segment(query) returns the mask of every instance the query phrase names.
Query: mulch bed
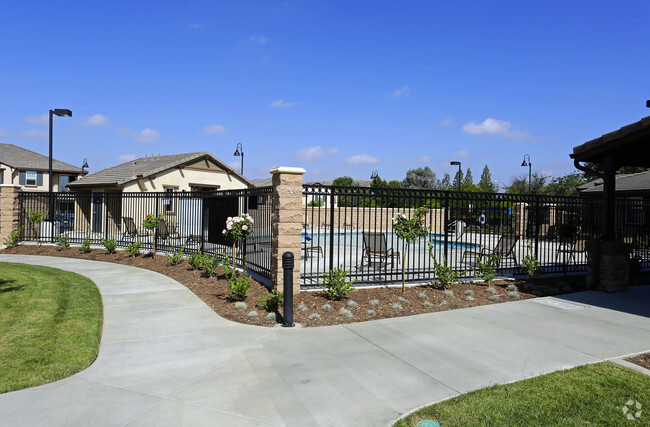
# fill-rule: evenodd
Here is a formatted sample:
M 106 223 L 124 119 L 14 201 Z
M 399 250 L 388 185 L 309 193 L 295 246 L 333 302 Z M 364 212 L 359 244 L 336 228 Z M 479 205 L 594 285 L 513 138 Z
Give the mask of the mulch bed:
M 637 355 L 633 357 L 627 358 L 625 360 L 643 367 L 647 369 L 650 369 L 650 353 L 645 353 L 643 354 Z
M 494 293 L 488 293 L 486 284 L 480 283 L 455 284 L 447 291 L 430 286 L 407 287 L 403 295 L 400 288 L 379 287 L 357 289 L 342 301 L 329 301 L 322 291 L 306 291 L 294 296 L 294 321 L 308 327 L 342 324 L 444 311 L 564 293 L 578 290 L 560 280 L 546 280 L 540 285 L 521 280 L 493 282 Z M 65 257 L 118 263 L 143 268 L 164 274 L 187 287 L 219 315 L 235 322 L 269 327 L 281 322 L 281 310 L 273 316 L 257 306 L 258 298 L 268 295 L 268 288 L 253 280 L 245 302 L 246 308 L 236 308 L 236 304 L 227 299 L 226 295 L 230 293 L 223 271 L 219 269 L 218 274 L 210 278 L 203 277 L 202 271 L 195 271 L 184 261 L 175 266 L 168 265 L 166 255 L 158 255 L 154 261 L 150 254 L 133 257 L 122 251 L 112 254 L 102 249 L 93 249 L 90 253 L 81 254 L 76 246 L 65 250 L 52 246 L 22 245 L 0 251 L 0 253 Z M 513 286 L 518 288 L 513 294 Z

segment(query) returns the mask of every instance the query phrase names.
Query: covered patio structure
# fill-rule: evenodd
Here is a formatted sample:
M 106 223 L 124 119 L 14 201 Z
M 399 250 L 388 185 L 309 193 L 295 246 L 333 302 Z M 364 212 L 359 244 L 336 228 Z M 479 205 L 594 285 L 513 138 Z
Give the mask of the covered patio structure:
M 576 168 L 596 177 L 603 178 L 603 199 L 604 205 L 600 236 L 588 245 L 589 258 L 587 282 L 590 287 L 608 291 L 626 290 L 630 280 L 630 271 L 629 254 L 632 248 L 630 244 L 618 240 L 615 224 L 615 177 L 618 170 L 624 166 L 650 167 L 650 115 L 637 122 L 631 124 L 575 147 L 570 155 Z M 581 163 L 591 163 L 597 165 L 596 170 Z

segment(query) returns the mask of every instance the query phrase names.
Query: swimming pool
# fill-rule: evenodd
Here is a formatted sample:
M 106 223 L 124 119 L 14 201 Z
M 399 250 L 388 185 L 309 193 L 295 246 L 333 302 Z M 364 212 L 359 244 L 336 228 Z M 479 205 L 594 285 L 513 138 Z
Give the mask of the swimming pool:
M 362 232 L 336 232 L 333 234 L 334 240 L 334 244 L 340 246 L 354 246 L 363 247 L 363 236 Z M 445 243 L 445 235 L 441 234 L 431 233 L 428 238 L 424 237 L 415 242 L 415 245 L 427 247 L 429 242 L 436 246 L 440 246 L 444 247 Z M 455 237 L 450 236 L 447 244 L 447 248 L 452 249 L 471 249 L 478 248 L 480 245 L 476 243 L 454 241 Z M 329 244 L 331 237 L 329 232 L 311 234 L 308 230 L 307 235 L 312 238 L 313 243 L 324 244 Z M 394 232 L 385 232 L 388 247 L 395 247 L 399 244 L 401 247 L 402 242 Z

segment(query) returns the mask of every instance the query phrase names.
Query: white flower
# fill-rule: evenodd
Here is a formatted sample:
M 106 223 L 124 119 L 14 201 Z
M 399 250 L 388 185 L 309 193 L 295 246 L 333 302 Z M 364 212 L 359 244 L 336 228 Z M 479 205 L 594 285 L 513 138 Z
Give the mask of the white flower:
M 230 224 L 231 223 L 227 224 L 227 229 L 230 230 L 232 229 L 232 225 Z
M 248 228 L 247 225 L 243 225 L 242 228 L 245 232 Z
M 227 234 L 227 230 L 225 228 L 222 232 L 223 235 L 226 235 Z
M 229 222 L 230 222 L 234 219 L 232 217 L 228 217 L 227 220 Z

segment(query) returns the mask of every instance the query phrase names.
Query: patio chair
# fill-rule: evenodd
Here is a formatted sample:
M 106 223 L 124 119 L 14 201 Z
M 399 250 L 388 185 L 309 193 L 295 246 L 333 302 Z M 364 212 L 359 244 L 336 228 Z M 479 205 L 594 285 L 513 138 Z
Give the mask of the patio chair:
M 466 255 L 473 255 L 479 258 L 486 256 L 495 255 L 498 257 L 496 266 L 498 267 L 502 260 L 509 258 L 512 258 L 516 266 L 520 266 L 515 256 L 514 249 L 519 239 L 519 236 L 506 235 L 502 235 L 496 245 L 494 249 L 482 247 L 478 250 L 474 250 L 470 249 L 463 252 L 462 261 L 464 264 Z
M 364 246 L 362 255 L 361 268 L 363 268 L 363 261 L 367 256 L 369 266 L 371 265 L 373 260 L 379 259 L 380 264 L 385 260 L 391 259 L 391 270 L 394 266 L 394 259 L 396 257 L 399 265 L 399 260 L 400 252 L 387 247 L 387 243 L 386 234 L 383 232 L 362 232 L 363 238 L 363 244 Z
M 454 240 L 459 240 L 466 231 L 467 229 L 467 225 L 464 221 L 460 220 L 453 220 L 449 225 L 448 230 L 453 236 Z
M 583 236 L 579 236 L 574 243 L 561 243 L 558 247 L 556 254 L 556 258 L 555 262 L 557 263 L 561 255 L 565 256 L 567 255 L 570 257 L 568 258 L 569 264 L 572 260 L 576 262 L 575 254 L 586 252 L 586 247 L 587 237 Z
M 302 243 L 302 250 L 305 258 L 309 258 L 311 253 L 315 252 L 319 255 L 324 258 L 324 253 L 322 247 L 319 245 L 314 245 L 312 238 L 309 235 L 307 231 L 300 234 L 305 237 Z
M 168 225 L 165 219 L 161 219 L 158 224 L 158 238 L 165 240 L 182 240 L 183 238 L 176 230 L 174 226 Z
M 138 230 L 136 225 L 132 217 L 122 217 L 125 227 L 125 229 L 122 235 L 122 240 L 128 236 L 132 242 L 137 236 L 146 235 L 142 233 Z

